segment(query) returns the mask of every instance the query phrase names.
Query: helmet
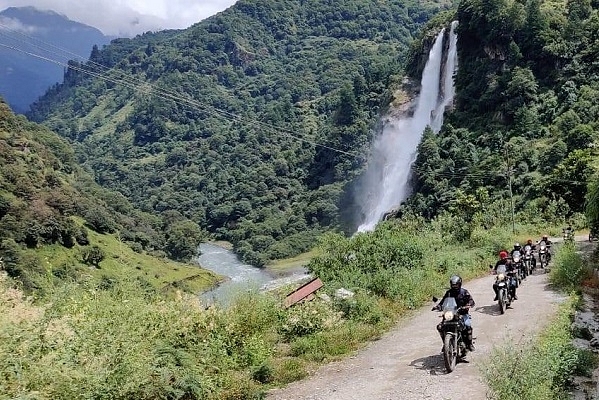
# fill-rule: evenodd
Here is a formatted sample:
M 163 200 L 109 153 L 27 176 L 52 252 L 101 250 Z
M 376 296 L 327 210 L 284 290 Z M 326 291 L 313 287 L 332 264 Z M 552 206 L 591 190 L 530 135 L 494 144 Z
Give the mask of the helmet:
M 520 243 L 516 242 L 514 245 L 514 250 L 520 250 L 521 248 Z
M 526 243 L 529 245 L 533 244 L 532 243 L 532 239 L 528 238 Z
M 545 234 L 542 236 L 542 240 L 547 240 L 548 238 L 548 236 L 549 235 Z
M 503 259 L 501 260 L 508 258 L 508 253 L 505 251 L 501 251 L 499 254 L 500 259 Z
M 460 289 L 462 285 L 462 279 L 461 277 L 457 275 L 453 275 L 450 279 L 450 283 L 451 289 Z

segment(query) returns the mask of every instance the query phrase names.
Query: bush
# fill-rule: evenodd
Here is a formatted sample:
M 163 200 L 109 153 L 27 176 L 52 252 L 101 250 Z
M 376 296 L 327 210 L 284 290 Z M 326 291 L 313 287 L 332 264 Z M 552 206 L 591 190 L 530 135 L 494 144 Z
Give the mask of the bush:
M 551 269 L 550 280 L 553 284 L 560 288 L 567 290 L 573 289 L 579 286 L 584 279 L 592 275 L 593 272 L 591 267 L 586 264 L 582 258 L 576 251 L 575 244 L 567 242 L 562 245 L 556 255 L 554 262 L 554 267 Z
M 575 301 L 573 297 L 568 302 L 562 304 L 555 319 L 536 342 L 532 339 L 516 347 L 513 341 L 508 340 L 508 345 L 496 349 L 493 353 L 483 372 L 484 376 L 488 383 L 493 395 L 491 398 L 498 400 L 538 400 L 567 399 L 567 384 L 570 377 L 585 362 L 586 358 L 580 358 L 582 353 L 573 346 L 570 328 L 575 306 Z M 519 371 L 508 375 L 506 371 Z
M 93 266 L 99 268 L 100 261 L 104 260 L 106 254 L 102 249 L 94 245 L 93 247 L 87 248 L 82 251 L 82 261 L 87 265 Z
M 78 245 L 84 246 L 89 245 L 89 241 L 87 229 L 83 226 L 81 226 L 75 233 L 75 239 Z
M 340 321 L 340 314 L 333 310 L 330 304 L 319 300 L 309 301 L 311 302 L 299 303 L 289 308 L 284 322 L 280 329 L 282 334 L 289 338 L 296 336 L 303 336 L 315 333 L 330 328 Z
M 89 210 L 85 213 L 84 217 L 88 226 L 95 231 L 101 234 L 108 233 L 113 233 L 116 228 L 113 218 L 109 215 L 107 211 L 100 209 L 92 209 L 94 210 Z

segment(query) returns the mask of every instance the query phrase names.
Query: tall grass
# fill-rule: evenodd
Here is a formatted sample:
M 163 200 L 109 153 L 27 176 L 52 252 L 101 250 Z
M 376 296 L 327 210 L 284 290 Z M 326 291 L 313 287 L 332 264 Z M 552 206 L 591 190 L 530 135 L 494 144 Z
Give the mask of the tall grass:
M 575 371 L 581 367 L 581 363 L 587 362 L 583 352 L 573 346 L 570 326 L 575 309 L 576 298 L 572 297 L 569 301 L 561 305 L 559 310 L 544 333 L 538 338 L 530 338 L 525 343 L 514 344 L 510 342 L 495 349 L 483 372 L 485 378 L 488 383 L 492 393 L 490 397 L 496 400 L 553 400 L 568 399 L 567 382 Z
M 555 287 L 572 293 L 566 302 L 561 305 L 558 312 L 540 337 L 528 339 L 526 342 L 515 345 L 510 344 L 496 348 L 485 368 L 484 375 L 492 392 L 492 398 L 498 400 L 554 400 L 569 399 L 568 388 L 569 381 L 574 374 L 582 374 L 596 366 L 597 358 L 587 351 L 573 347 L 574 333 L 572 329 L 573 318 L 581 297 L 575 292 L 583 281 L 592 275 L 592 269 L 576 251 L 575 244 L 565 243 L 559 247 L 559 251 L 555 255 L 549 280 Z
M 561 246 L 555 257 L 554 265 L 551 270 L 550 277 L 550 282 L 557 287 L 568 291 L 578 288 L 584 280 L 593 276 L 593 269 L 576 251 L 575 243 L 565 242 Z
M 157 399 L 245 399 L 260 398 L 268 387 L 304 377 L 315 365 L 350 353 L 368 341 L 378 337 L 403 314 L 424 304 L 434 295 L 442 294 L 451 275 L 458 272 L 467 280 L 486 271 L 498 244 L 498 233 L 481 232 L 476 239 L 477 247 L 448 239 L 442 224 L 425 224 L 415 219 L 402 223 L 384 223 L 372 233 L 348 238 L 338 235 L 325 236 L 309 266 L 326 284 L 314 301 L 283 308 L 282 296 L 248 293 L 237 298 L 230 307 L 204 309 L 195 297 L 167 298 L 136 278 L 115 279 L 106 284 L 82 283 L 53 287 L 44 303 L 34 303 L 24 298 L 7 279 L 0 282 L 0 399 Z M 352 298 L 336 298 L 335 293 L 341 287 L 355 292 Z

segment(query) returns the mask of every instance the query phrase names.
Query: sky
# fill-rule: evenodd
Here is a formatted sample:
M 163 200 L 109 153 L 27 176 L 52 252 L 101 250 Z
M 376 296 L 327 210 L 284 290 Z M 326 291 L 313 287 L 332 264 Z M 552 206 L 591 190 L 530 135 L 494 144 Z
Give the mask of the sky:
M 13 6 L 19 7 L 32 6 L 42 10 L 52 10 L 58 13 L 63 14 L 72 20 L 92 26 L 99 29 L 106 35 L 125 37 L 131 37 L 149 31 L 155 31 L 165 29 L 180 29 L 188 27 L 231 6 L 237 0 L 0 0 L 0 11 Z

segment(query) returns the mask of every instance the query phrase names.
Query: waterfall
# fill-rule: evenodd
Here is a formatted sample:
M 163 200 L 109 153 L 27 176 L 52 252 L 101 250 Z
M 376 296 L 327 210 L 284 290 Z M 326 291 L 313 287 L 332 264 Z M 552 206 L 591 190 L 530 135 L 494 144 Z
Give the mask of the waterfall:
M 449 37 L 449 43 L 444 70 L 442 76 L 443 82 L 442 91 L 440 94 L 440 100 L 435 112 L 431 127 L 435 133 L 439 132 L 443 123 L 443 115 L 446 108 L 452 103 L 455 92 L 453 77 L 457 66 L 457 33 L 454 31 L 457 26 L 457 21 L 452 21 Z
M 414 113 L 411 117 L 396 119 L 389 117 L 380 134 L 373 143 L 371 159 L 362 180 L 363 185 L 359 191 L 362 210 L 365 216 L 363 222 L 357 232 L 372 231 L 384 214 L 397 206 L 409 196 L 409 187 L 410 169 L 417 156 L 417 149 L 425 129 L 428 125 L 437 133 L 443 124 L 443 113 L 446 107 L 452 103 L 454 92 L 453 75 L 457 66 L 457 35 L 454 31 L 458 21 L 454 21 L 451 26 L 448 51 L 444 52 L 444 43 L 445 28 L 438 34 L 428 56 L 421 80 L 421 88 Z M 447 55 L 443 70 L 441 70 L 444 55 Z

